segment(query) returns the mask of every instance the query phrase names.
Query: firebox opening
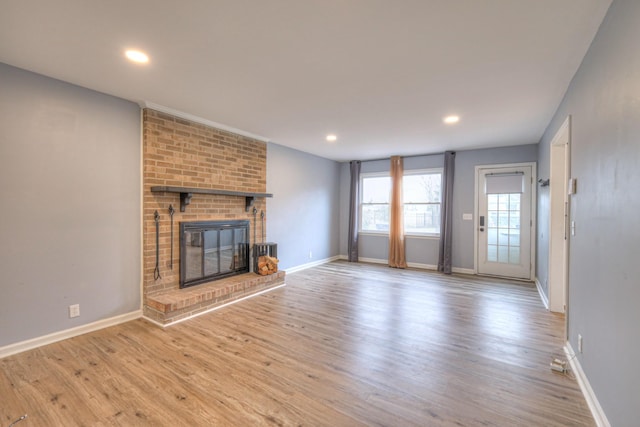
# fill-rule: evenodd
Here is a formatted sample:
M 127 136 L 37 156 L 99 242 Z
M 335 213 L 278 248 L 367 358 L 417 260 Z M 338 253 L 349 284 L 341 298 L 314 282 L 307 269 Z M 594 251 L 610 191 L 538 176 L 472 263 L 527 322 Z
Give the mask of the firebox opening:
M 249 220 L 233 220 L 231 221 L 212 221 L 180 222 L 180 289 L 238 274 L 250 272 L 249 251 L 250 243 Z

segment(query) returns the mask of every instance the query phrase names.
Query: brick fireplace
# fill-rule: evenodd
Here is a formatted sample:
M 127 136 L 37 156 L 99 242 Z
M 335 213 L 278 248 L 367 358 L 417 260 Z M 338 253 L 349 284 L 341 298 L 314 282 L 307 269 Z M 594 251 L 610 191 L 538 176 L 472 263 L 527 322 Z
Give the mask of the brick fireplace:
M 212 221 L 250 221 L 250 245 L 254 245 L 254 236 L 264 236 L 259 214 L 266 211 L 266 199 L 262 197 L 244 197 L 245 193 L 265 194 L 266 188 L 266 146 L 264 142 L 149 109 L 143 109 L 143 296 L 145 317 L 164 325 L 186 318 L 228 302 L 283 284 L 285 272 L 264 276 L 248 273 L 180 289 L 179 231 L 181 222 Z M 203 194 L 195 190 L 188 198 L 176 191 L 158 191 L 170 188 L 186 188 L 201 189 Z M 174 208 L 173 221 L 173 247 L 172 251 L 170 204 Z M 156 211 L 158 215 L 158 247 L 156 252 Z M 220 190 L 221 194 L 211 194 L 209 190 Z M 254 207 L 259 220 L 254 222 Z

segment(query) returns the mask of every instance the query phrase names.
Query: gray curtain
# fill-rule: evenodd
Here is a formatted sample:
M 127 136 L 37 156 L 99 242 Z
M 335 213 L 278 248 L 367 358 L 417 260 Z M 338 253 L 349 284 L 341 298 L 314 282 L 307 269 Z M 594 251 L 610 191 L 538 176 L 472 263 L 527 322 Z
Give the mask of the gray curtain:
M 348 238 L 348 262 L 358 262 L 358 225 L 360 190 L 360 175 L 361 161 L 350 161 L 350 194 Z
M 439 247 L 438 271 L 442 272 L 446 274 L 451 274 L 452 270 L 452 220 L 454 172 L 455 160 L 455 152 L 447 151 L 444 156 L 444 165 L 442 190 L 443 198 L 441 208 L 441 225 Z

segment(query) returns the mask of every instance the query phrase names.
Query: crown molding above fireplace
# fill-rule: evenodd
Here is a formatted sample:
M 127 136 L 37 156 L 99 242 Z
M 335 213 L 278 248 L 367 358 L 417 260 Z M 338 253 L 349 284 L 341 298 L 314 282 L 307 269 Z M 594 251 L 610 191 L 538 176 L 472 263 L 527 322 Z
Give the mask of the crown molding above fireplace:
M 227 131 L 236 134 L 244 136 L 264 142 L 271 142 L 270 138 L 259 135 L 226 125 L 188 113 L 154 103 L 147 101 L 142 101 L 137 104 L 143 109 L 148 108 L 177 117 L 181 118 L 210 127 Z
M 245 211 L 248 211 L 253 205 L 256 198 L 261 197 L 269 198 L 274 196 L 270 193 L 242 192 L 225 190 L 188 187 L 158 186 L 151 187 L 151 192 L 157 192 L 180 193 L 180 211 L 185 212 L 187 204 L 189 205 L 193 194 L 223 195 L 245 197 Z

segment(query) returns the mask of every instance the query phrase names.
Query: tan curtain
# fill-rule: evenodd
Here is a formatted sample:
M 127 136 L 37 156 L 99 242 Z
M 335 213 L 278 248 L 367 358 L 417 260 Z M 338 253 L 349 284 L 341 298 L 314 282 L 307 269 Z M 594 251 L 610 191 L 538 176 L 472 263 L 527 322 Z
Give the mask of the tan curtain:
M 396 268 L 406 268 L 404 233 L 403 216 L 403 196 L 402 192 L 403 174 L 403 159 L 399 156 L 393 156 L 391 159 L 391 182 L 392 186 L 391 191 L 390 216 L 389 247 L 389 266 Z

